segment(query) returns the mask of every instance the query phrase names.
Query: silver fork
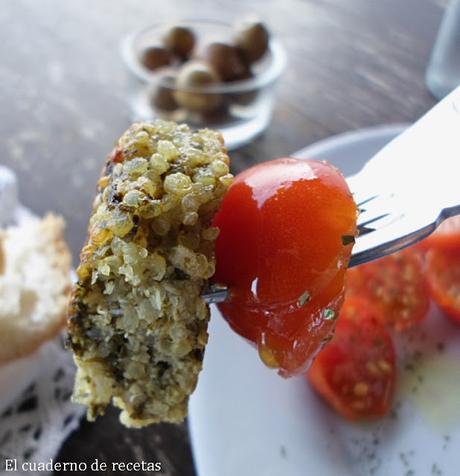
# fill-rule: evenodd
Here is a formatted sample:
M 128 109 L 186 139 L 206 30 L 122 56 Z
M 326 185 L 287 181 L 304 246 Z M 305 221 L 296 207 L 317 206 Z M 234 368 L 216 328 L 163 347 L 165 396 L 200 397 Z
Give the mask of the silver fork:
M 347 180 L 360 210 L 358 225 L 359 234 L 353 249 L 349 267 L 356 266 L 382 257 L 414 244 L 431 234 L 446 218 L 460 214 L 460 86 L 398 137 L 392 141 L 368 161 L 361 171 Z M 202 295 L 208 303 L 222 302 L 228 297 L 228 290 L 225 286 L 213 285 Z

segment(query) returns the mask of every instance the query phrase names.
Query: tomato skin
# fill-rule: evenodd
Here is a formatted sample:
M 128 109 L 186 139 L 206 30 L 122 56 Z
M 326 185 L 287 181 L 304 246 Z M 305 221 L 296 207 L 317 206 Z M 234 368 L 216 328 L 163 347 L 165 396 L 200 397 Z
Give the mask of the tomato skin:
M 366 298 L 380 310 L 383 321 L 396 331 L 404 331 L 422 321 L 427 315 L 429 308 L 429 293 L 424 273 L 423 255 L 412 247 L 380 259 L 348 270 L 346 280 L 346 295 Z
M 444 313 L 456 323 L 460 325 L 460 248 L 456 250 L 449 250 L 438 248 L 433 248 L 427 252 L 426 257 L 427 277 L 430 291 L 434 300 Z
M 430 235 L 419 244 L 419 248 L 426 250 L 433 248 L 438 248 L 446 250 L 452 250 L 452 251 L 460 249 L 460 215 L 458 215 L 447 219 Z
M 219 305 L 220 311 L 235 331 L 255 344 L 263 361 L 270 367 L 278 368 L 281 375 L 288 376 L 305 371 L 314 355 L 334 330 L 335 323 L 331 316 L 338 312 L 342 301 L 344 275 L 350 257 L 352 245 L 342 244 L 342 236 L 356 236 L 356 206 L 343 176 L 332 166 L 322 162 L 284 158 L 257 165 L 240 174 L 230 188 L 214 221 L 220 232 L 216 244 L 217 267 L 213 280 L 228 286 L 231 291 L 229 299 Z
M 355 420 L 380 417 L 385 415 L 390 411 L 394 395 L 396 374 L 396 360 L 393 340 L 382 321 L 378 311 L 366 300 L 354 297 L 346 298 L 340 314 L 334 338 L 316 358 L 308 373 L 308 379 L 317 392 L 342 416 L 349 420 Z

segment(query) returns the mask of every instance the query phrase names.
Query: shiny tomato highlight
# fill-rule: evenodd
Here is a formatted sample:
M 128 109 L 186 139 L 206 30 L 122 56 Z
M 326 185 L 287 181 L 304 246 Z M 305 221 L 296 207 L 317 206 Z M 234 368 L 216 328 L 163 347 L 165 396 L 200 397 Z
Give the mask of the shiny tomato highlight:
M 357 209 L 344 178 L 336 168 L 324 162 L 283 158 L 255 166 L 238 175 L 225 197 L 213 224 L 221 229 L 216 244 L 217 266 L 214 281 L 228 286 L 231 292 L 228 300 L 218 305 L 224 317 L 235 331 L 256 345 L 260 356 L 267 366 L 278 369 L 281 375 L 288 376 L 305 371 L 309 366 L 311 359 L 332 335 L 335 327 L 335 321 L 343 299 L 344 278 L 356 232 Z
M 396 374 L 396 356 L 392 338 L 382 321 L 378 311 L 365 299 L 347 297 L 341 311 L 334 338 L 316 358 L 308 373 L 309 380 L 317 392 L 342 416 L 350 420 L 364 419 L 384 416 L 391 408 L 394 394 Z

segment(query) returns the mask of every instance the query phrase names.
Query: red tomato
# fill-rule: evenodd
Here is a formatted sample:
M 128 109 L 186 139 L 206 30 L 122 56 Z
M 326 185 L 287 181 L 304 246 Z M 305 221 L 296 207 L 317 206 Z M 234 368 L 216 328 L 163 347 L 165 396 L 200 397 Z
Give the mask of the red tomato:
M 433 248 L 427 252 L 426 256 L 428 284 L 433 298 L 442 310 L 453 320 L 460 324 L 460 248 L 457 250 L 446 250 Z
M 366 298 L 380 310 L 385 322 L 396 330 L 401 331 L 407 329 L 423 319 L 427 314 L 429 307 L 429 293 L 424 275 L 422 255 L 414 249 L 407 249 L 367 264 L 362 265 L 348 270 L 346 281 L 346 290 L 347 296 L 354 296 Z
M 226 195 L 214 223 L 221 229 L 216 244 L 217 268 L 213 281 L 229 286 L 231 292 L 228 301 L 219 305 L 221 312 L 234 330 L 257 345 L 261 358 L 269 367 L 278 368 L 281 375 L 289 376 L 306 370 L 313 355 L 318 351 L 323 341 L 331 336 L 335 327 L 335 317 L 342 302 L 344 274 L 350 257 L 353 239 L 356 234 L 356 206 L 344 178 L 336 168 L 323 162 L 283 158 L 252 167 L 238 176 Z
M 309 380 L 318 393 L 342 416 L 351 420 L 383 416 L 391 409 L 395 386 L 396 368 L 394 345 L 392 339 L 375 308 L 368 301 L 357 298 L 346 298 L 340 314 L 334 338 L 316 358 L 308 374 Z
M 437 229 L 437 230 L 420 243 L 420 246 L 424 249 L 428 249 L 432 247 L 450 250 L 460 249 L 460 215 L 458 215 L 445 220 Z

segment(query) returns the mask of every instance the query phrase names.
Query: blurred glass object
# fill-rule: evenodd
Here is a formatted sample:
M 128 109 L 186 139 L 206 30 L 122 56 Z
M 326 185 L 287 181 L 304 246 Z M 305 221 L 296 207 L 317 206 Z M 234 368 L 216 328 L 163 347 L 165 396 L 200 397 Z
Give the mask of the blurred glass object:
M 447 8 L 442 21 L 434 47 L 426 75 L 426 82 L 429 89 L 436 98 L 441 99 L 448 94 L 460 84 L 460 0 L 451 0 Z
M 177 73 L 171 66 L 160 72 L 147 70 L 139 59 L 141 53 L 148 45 L 155 44 L 161 36 L 166 25 L 153 25 L 129 35 L 122 43 L 121 52 L 126 66 L 136 80 L 131 99 L 132 121 L 150 121 L 156 118 L 188 123 L 193 129 L 208 127 L 219 130 L 223 135 L 227 148 L 232 150 L 250 142 L 266 129 L 271 119 L 275 96 L 275 86 L 285 67 L 286 59 L 284 48 L 276 39 L 271 38 L 266 54 L 252 66 L 252 74 L 250 78 L 232 82 L 221 82 L 207 86 L 180 86 L 174 78 Z M 234 33 L 232 25 L 215 20 L 183 20 L 178 23 L 189 27 L 202 37 L 205 44 L 214 39 L 231 38 Z M 208 104 L 213 109 L 207 110 Z

